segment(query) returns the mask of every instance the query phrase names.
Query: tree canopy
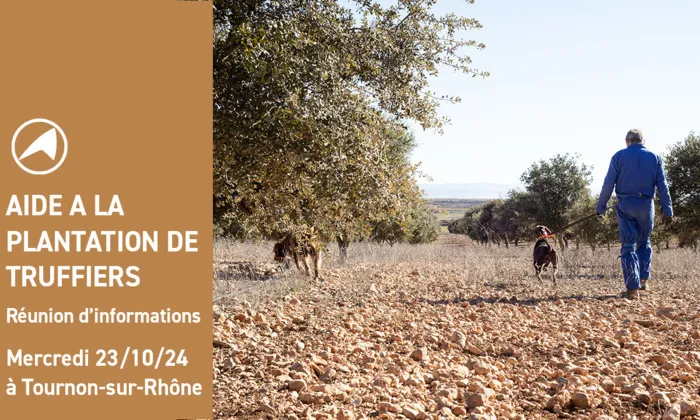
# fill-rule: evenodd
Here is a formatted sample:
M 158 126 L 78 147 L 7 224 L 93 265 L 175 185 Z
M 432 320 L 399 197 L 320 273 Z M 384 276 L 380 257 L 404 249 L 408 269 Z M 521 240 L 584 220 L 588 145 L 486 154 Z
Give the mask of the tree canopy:
M 527 206 L 537 222 L 546 225 L 552 229 L 556 229 L 563 226 L 567 223 L 567 216 L 573 208 L 577 200 L 586 195 L 590 194 L 588 187 L 591 181 L 591 169 L 583 163 L 579 162 L 579 156 L 563 155 L 558 154 L 547 161 L 543 160 L 532 164 L 530 168 L 520 177 L 528 195 Z
M 449 232 L 467 235 L 474 240 L 484 244 L 500 244 L 521 239 L 534 240 L 533 229 L 538 224 L 543 224 L 555 230 L 567 224 L 590 215 L 595 209 L 599 197 L 590 195 L 590 167 L 580 162 L 578 156 L 556 155 L 550 159 L 536 162 L 522 175 L 521 180 L 525 186 L 525 191 L 511 191 L 507 200 L 494 200 L 479 207 L 467 210 L 462 218 L 452 221 L 448 227 Z M 685 139 L 670 147 L 664 159 L 664 163 L 674 208 L 674 221 L 670 226 L 657 222 L 652 233 L 652 242 L 660 251 L 662 246 L 667 247 L 672 240 L 677 240 L 679 245 L 697 247 L 700 242 L 700 171 L 700 137 L 691 132 Z M 594 217 L 572 227 L 556 236 L 574 240 L 577 246 L 582 242 L 594 249 L 604 245 L 610 248 L 611 244 L 619 242 L 617 219 L 615 212 L 609 212 L 602 221 Z M 658 199 L 655 204 L 655 219 L 660 222 L 662 213 Z M 607 207 L 614 208 L 617 199 L 613 196 Z
M 674 224 L 674 230 L 681 241 L 697 247 L 698 237 L 700 237 L 700 137 L 692 131 L 684 140 L 670 147 L 665 157 L 665 168 L 675 214 L 677 220 Z
M 547 160 L 541 160 L 532 164 L 520 177 L 525 190 L 512 190 L 506 200 L 493 200 L 477 208 L 469 209 L 462 218 L 454 221 L 447 227 L 450 232 L 465 234 L 481 243 L 505 244 L 516 243 L 522 239 L 528 241 L 534 239 L 535 225 L 544 225 L 555 231 L 571 222 L 591 214 L 595 208 L 595 199 L 590 195 L 591 169 L 576 156 L 558 154 Z M 565 243 L 570 238 L 576 239 L 577 243 L 581 241 L 593 246 L 603 243 L 609 243 L 613 234 L 608 229 L 609 222 L 602 223 L 597 220 L 589 220 L 557 235 Z
M 237 236 L 273 236 L 313 227 L 325 240 L 368 236 L 375 224 L 387 218 L 404 223 L 424 204 L 416 185 L 417 167 L 404 157 L 413 149 L 406 123 L 413 120 L 425 129 L 440 129 L 446 121 L 437 114 L 440 100 L 459 101 L 447 95 L 439 95 L 428 90 L 428 80 L 446 66 L 471 76 L 488 75 L 472 67 L 464 47 L 484 48 L 483 44 L 459 38 L 463 30 L 481 28 L 478 20 L 449 14 L 443 16 L 433 13 L 434 0 L 398 0 L 390 5 L 368 0 L 350 0 L 345 8 L 334 0 L 218 0 L 214 2 L 214 188 L 215 222 L 219 233 Z

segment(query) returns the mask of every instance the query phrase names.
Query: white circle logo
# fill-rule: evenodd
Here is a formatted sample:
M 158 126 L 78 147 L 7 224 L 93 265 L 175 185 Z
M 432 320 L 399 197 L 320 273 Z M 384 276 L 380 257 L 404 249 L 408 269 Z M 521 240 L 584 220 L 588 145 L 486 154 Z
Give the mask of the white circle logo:
M 68 148 L 67 138 L 63 130 L 55 123 L 47 119 L 37 118 L 23 123 L 15 132 L 12 141 L 12 151 L 13 157 L 18 166 L 26 172 L 35 175 L 43 175 L 51 173 L 58 169 L 66 159 Z M 61 157 L 57 160 L 57 152 L 62 149 Z M 22 152 L 18 155 L 18 147 Z M 58 137 L 62 138 L 59 144 Z

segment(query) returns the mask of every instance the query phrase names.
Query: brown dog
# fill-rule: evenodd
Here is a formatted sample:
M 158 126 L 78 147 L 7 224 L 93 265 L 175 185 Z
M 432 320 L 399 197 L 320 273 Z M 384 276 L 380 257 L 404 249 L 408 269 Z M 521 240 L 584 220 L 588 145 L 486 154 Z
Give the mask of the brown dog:
M 546 271 L 547 266 L 551 263 L 553 268 L 552 275 L 553 283 L 556 284 L 556 274 L 558 257 L 556 252 L 546 239 L 553 233 L 546 226 L 538 225 L 535 230 L 537 236 L 537 240 L 533 252 L 533 264 L 535 268 L 537 277 L 541 282 L 541 272 L 542 270 Z
M 318 279 L 320 275 L 321 258 L 320 249 L 321 247 L 315 244 L 312 238 L 305 238 L 298 240 L 290 233 L 282 241 L 275 244 L 273 249 L 274 255 L 274 260 L 278 262 L 288 262 L 290 258 L 293 259 L 297 269 L 304 272 L 307 276 L 311 276 L 308 258 L 312 259 L 315 273 L 313 279 Z

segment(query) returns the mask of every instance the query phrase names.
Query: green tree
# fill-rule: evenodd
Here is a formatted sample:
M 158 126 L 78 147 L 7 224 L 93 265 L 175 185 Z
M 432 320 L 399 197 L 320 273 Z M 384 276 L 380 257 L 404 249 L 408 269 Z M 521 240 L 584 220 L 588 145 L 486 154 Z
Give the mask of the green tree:
M 566 231 L 571 233 L 573 239 L 576 243 L 577 249 L 580 242 L 584 242 L 594 250 L 599 246 L 606 246 L 609 250 L 611 243 L 619 242 L 619 237 L 617 223 L 617 219 L 614 211 L 610 211 L 602 220 L 597 218 L 592 218 L 571 227 Z M 582 196 L 575 202 L 573 207 L 567 218 L 572 221 L 582 219 L 591 214 L 598 201 L 598 195 L 593 196 L 587 194 Z M 608 204 L 608 208 L 614 208 L 616 204 L 617 200 L 614 196 Z
M 681 245 L 690 245 L 697 249 L 698 238 L 700 237 L 700 137 L 692 131 L 684 140 L 670 147 L 665 157 L 665 169 L 673 204 L 675 217 L 673 230 L 677 233 Z
M 528 193 L 524 191 L 511 190 L 503 205 L 502 209 L 504 216 L 500 219 L 505 222 L 504 228 L 509 238 L 513 240 L 516 247 L 522 239 L 528 241 L 532 239 L 534 235 L 534 229 L 536 225 L 533 214 L 534 212 L 528 207 L 532 201 Z
M 602 231 L 600 244 L 606 246 L 609 251 L 613 244 L 619 246 L 620 242 L 619 229 L 617 215 L 615 210 L 617 203 L 617 197 L 612 197 L 608 204 L 608 208 L 613 209 L 607 213 L 602 221 Z M 598 196 L 596 196 L 596 204 L 597 202 Z
M 657 199 L 655 202 L 655 219 L 654 228 L 652 232 L 651 239 L 652 245 L 656 245 L 657 251 L 661 251 L 662 247 L 668 249 L 670 246 L 669 242 L 670 242 L 674 235 L 674 231 L 673 226 L 667 225 L 661 222 L 663 215 L 660 203 Z
M 425 128 L 440 129 L 446 121 L 437 114 L 439 102 L 460 100 L 428 91 L 428 78 L 437 75 L 439 66 L 448 66 L 469 76 L 488 75 L 472 68 L 465 47 L 484 48 L 480 43 L 460 39 L 462 30 L 480 28 L 478 21 L 450 14 L 442 16 L 434 13 L 435 0 L 399 0 L 387 6 L 375 1 L 351 0 L 347 8 L 332 0 L 215 0 L 214 5 L 214 181 L 215 222 L 219 231 L 239 236 L 269 236 L 312 228 L 325 240 L 336 240 L 344 247 L 355 237 L 367 237 L 376 218 L 416 209 L 411 204 L 417 194 L 414 165 L 396 164 L 395 135 L 406 132 L 404 120 L 413 120 Z
M 481 232 L 481 236 L 485 238 L 485 242 L 489 244 L 500 244 L 500 238 L 497 232 L 497 226 L 498 220 L 496 216 L 499 208 L 502 204 L 502 200 L 492 200 L 481 206 L 479 215 L 476 221 L 476 228 Z
M 462 218 L 452 222 L 448 228 L 450 232 L 455 233 L 464 234 L 481 244 L 492 244 L 499 245 L 504 242 L 507 231 L 505 216 L 506 212 L 503 211 L 504 200 L 493 200 L 484 204 L 467 210 Z
M 404 239 L 407 239 L 413 212 L 426 205 L 421 197 L 421 193 L 414 179 L 417 174 L 417 165 L 410 164 L 410 155 L 416 144 L 415 137 L 398 123 L 394 123 L 381 133 L 381 153 L 385 153 L 383 166 L 373 168 L 376 173 L 372 176 L 372 169 L 365 169 L 357 165 L 356 170 L 362 173 L 354 173 L 352 180 L 340 179 L 331 203 L 317 207 L 324 212 L 325 220 L 329 222 L 327 231 L 332 232 L 338 245 L 341 262 L 346 259 L 349 245 L 352 241 L 371 237 L 376 226 L 383 221 L 388 221 L 389 225 L 399 223 L 399 230 L 394 229 L 394 233 L 403 231 Z M 357 181 L 361 181 L 364 185 L 352 185 Z M 320 195 L 328 191 L 322 190 Z M 371 181 L 368 176 L 374 177 Z
M 596 218 L 592 218 L 587 220 L 568 229 L 571 233 L 578 249 L 579 242 L 583 242 L 591 247 L 594 251 L 603 241 L 604 230 L 602 222 Z M 574 204 L 568 216 L 569 220 L 579 220 L 589 215 L 595 207 L 597 200 L 589 194 L 584 194 Z
M 404 213 L 396 214 L 390 216 L 388 215 L 377 221 L 374 226 L 371 235 L 371 240 L 378 243 L 388 243 L 392 248 L 394 244 L 406 241 L 408 235 L 409 221 Z
M 488 239 L 486 233 L 482 228 L 479 222 L 484 205 L 480 205 L 466 210 L 464 216 L 451 222 L 448 226 L 448 230 L 450 233 L 466 235 L 472 240 L 481 244 L 486 244 Z
M 422 205 L 413 209 L 410 220 L 408 242 L 412 244 L 429 243 L 437 240 L 440 230 L 440 226 L 432 208 L 427 205 Z
M 507 200 L 492 200 L 480 206 L 468 209 L 462 217 L 449 223 L 447 230 L 451 233 L 467 235 L 473 240 L 481 244 L 489 243 L 498 245 L 503 244 L 507 247 L 512 243 L 517 246 L 521 238 L 530 239 L 534 234 L 534 225 L 526 209 L 526 204 L 529 200 L 527 192 L 511 191 Z
M 412 244 L 425 243 L 429 243 L 437 240 L 440 232 L 440 225 L 436 216 L 436 210 L 423 199 L 419 199 L 412 203 L 412 207 L 399 211 L 388 213 L 380 217 L 374 224 L 370 238 L 372 241 L 380 243 L 387 243 L 391 246 L 397 243 L 407 242 Z
M 556 229 L 566 225 L 569 221 L 567 216 L 571 213 L 575 203 L 582 197 L 590 194 L 588 187 L 591 181 L 591 169 L 586 165 L 580 162 L 578 156 L 563 155 L 559 154 L 547 161 L 543 160 L 532 164 L 530 168 L 520 177 L 528 196 L 524 206 L 529 215 L 540 224 L 546 225 L 551 229 Z M 559 236 L 560 244 L 564 245 L 561 241 L 563 236 Z

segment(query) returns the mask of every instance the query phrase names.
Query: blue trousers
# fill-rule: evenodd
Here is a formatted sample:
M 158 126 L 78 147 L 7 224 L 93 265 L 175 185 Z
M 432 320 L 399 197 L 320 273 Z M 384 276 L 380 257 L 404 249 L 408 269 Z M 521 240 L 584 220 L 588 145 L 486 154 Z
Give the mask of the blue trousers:
M 627 290 L 640 289 L 640 279 L 649 279 L 651 270 L 652 250 L 650 239 L 654 222 L 654 207 L 652 198 L 645 198 L 628 197 L 619 199 L 616 208 L 621 245 L 621 262 L 624 280 Z

